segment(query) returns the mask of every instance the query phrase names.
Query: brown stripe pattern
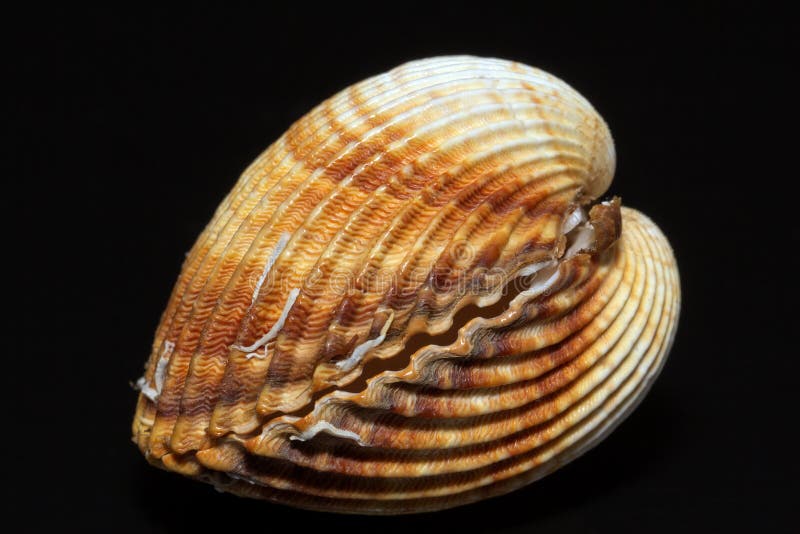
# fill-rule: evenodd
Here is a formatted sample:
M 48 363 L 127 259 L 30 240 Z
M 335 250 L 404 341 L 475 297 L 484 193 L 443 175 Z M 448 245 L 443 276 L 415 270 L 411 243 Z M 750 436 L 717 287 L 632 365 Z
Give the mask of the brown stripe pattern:
M 133 424 L 134 440 L 152 464 L 204 480 L 230 492 L 316 509 L 358 513 L 406 513 L 445 508 L 505 492 L 551 472 L 601 439 L 642 397 L 663 363 L 677 324 L 679 289 L 677 267 L 667 240 L 648 218 L 613 201 L 597 203 L 614 176 L 614 146 L 607 125 L 585 99 L 563 82 L 539 70 L 508 61 L 468 57 L 442 57 L 413 62 L 345 89 L 304 116 L 247 168 L 189 254 L 156 333 Z

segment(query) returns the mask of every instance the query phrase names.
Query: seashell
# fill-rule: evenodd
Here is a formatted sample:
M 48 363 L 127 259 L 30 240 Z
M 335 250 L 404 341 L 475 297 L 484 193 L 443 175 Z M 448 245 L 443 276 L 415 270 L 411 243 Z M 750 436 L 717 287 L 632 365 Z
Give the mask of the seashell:
M 509 61 L 468 57 L 442 57 L 412 62 L 344 89 L 299 120 L 246 169 L 189 253 L 159 325 L 144 376 L 133 425 L 133 438 L 151 464 L 211 483 L 221 490 L 312 509 L 373 514 L 411 513 L 451 507 L 507 492 L 544 476 L 580 455 L 607 435 L 644 396 L 663 364 L 675 333 L 679 309 L 678 270 L 668 241 L 651 220 L 614 199 L 599 202 L 614 177 L 614 142 L 604 121 L 584 98 L 564 82 L 540 70 Z

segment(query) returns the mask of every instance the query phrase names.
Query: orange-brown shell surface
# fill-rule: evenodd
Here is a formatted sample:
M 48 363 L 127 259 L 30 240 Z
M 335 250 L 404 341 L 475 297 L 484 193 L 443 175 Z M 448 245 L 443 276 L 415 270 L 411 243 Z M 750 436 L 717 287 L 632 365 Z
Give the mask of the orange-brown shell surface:
M 151 464 L 214 484 L 224 491 L 308 508 L 353 513 L 411 513 L 445 508 L 504 493 L 550 473 L 597 443 L 638 403 L 660 370 L 673 339 L 679 310 L 678 270 L 669 243 L 652 221 L 613 198 L 601 201 L 614 175 L 615 151 L 608 127 L 591 105 L 566 83 L 540 70 L 510 61 L 469 57 L 443 57 L 412 62 L 344 89 L 299 120 L 248 167 L 189 252 L 156 333 L 133 421 L 133 438 Z

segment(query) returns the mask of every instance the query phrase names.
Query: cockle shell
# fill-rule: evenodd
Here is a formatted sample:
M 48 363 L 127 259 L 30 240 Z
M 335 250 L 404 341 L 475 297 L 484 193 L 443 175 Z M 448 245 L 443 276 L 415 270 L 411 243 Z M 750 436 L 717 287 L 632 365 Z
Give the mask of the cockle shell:
M 642 398 L 664 362 L 675 332 L 679 307 L 678 270 L 668 241 L 648 217 L 619 205 L 618 199 L 597 202 L 611 184 L 616 159 L 609 128 L 589 103 L 566 83 L 540 70 L 509 61 L 468 57 L 443 57 L 412 62 L 347 88 L 306 114 L 247 168 L 190 251 L 156 333 L 133 424 L 133 438 L 151 464 L 209 482 L 226 491 L 307 508 L 354 513 L 405 513 L 442 509 L 510 491 L 552 472 L 601 440 Z

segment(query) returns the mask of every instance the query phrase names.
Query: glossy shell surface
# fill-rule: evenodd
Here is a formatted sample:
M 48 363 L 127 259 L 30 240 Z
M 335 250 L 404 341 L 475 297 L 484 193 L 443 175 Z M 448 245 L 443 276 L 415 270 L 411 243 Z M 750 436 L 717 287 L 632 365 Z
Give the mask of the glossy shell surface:
M 546 475 L 598 442 L 638 403 L 656 376 L 672 343 L 679 310 L 678 268 L 667 240 L 648 217 L 604 196 L 614 175 L 615 149 L 606 123 L 583 97 L 562 81 L 542 71 L 511 61 L 470 57 L 442 57 L 412 62 L 347 88 L 306 114 L 247 168 L 190 251 L 157 330 L 133 421 L 133 438 L 151 464 L 209 482 L 223 490 L 307 508 L 353 513 L 411 513 L 445 508 L 504 493 Z

